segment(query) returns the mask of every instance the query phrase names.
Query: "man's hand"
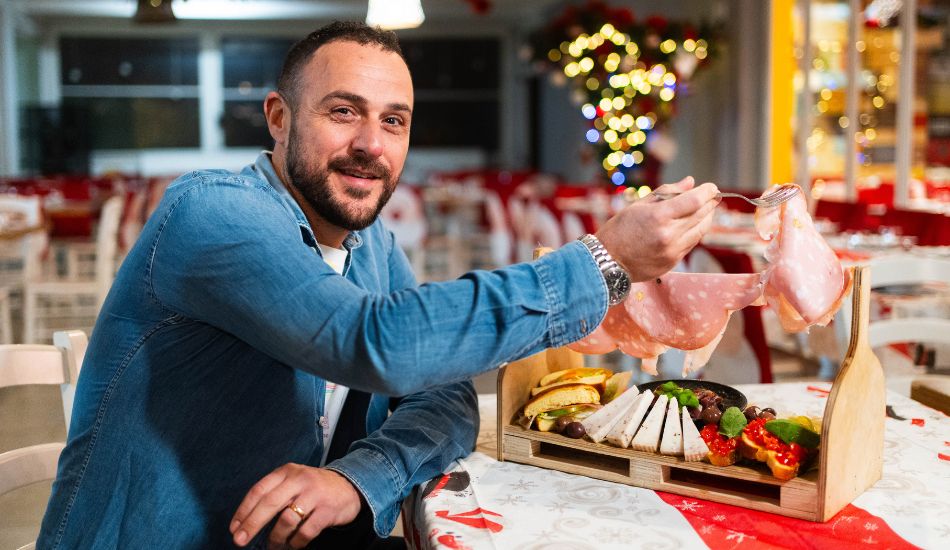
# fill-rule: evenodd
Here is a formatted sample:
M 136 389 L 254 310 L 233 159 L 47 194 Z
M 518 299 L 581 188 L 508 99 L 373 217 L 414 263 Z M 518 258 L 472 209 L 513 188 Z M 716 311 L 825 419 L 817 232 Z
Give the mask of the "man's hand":
M 627 272 L 632 282 L 648 280 L 667 273 L 696 245 L 712 223 L 713 212 L 719 201 L 716 197 L 718 190 L 714 184 L 705 183 L 693 189 L 693 178 L 688 177 L 679 182 L 661 186 L 655 191 L 680 195 L 663 201 L 649 197 L 628 206 L 606 222 L 596 235 L 610 254 Z
M 361 507 L 360 495 L 347 479 L 335 471 L 289 463 L 273 471 L 253 486 L 243 500 L 233 517 L 230 527 L 236 545 L 244 546 L 274 517 L 280 515 L 268 539 L 270 548 L 303 547 L 328 527 L 350 523 L 357 517 Z M 292 504 L 303 516 L 293 509 Z

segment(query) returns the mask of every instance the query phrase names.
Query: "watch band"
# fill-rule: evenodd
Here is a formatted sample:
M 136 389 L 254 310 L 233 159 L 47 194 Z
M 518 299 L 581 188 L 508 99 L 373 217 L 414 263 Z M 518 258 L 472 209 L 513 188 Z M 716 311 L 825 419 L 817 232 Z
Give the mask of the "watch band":
M 608 302 L 612 306 L 622 302 L 629 292 L 630 286 L 629 278 L 625 271 L 612 257 L 597 237 L 591 234 L 585 234 L 578 239 L 586 246 L 591 253 L 606 283 L 609 295 Z
M 577 239 L 584 243 L 591 252 L 599 269 L 603 272 L 610 268 L 615 267 L 619 268 L 619 266 L 596 236 L 592 234 L 585 234 Z

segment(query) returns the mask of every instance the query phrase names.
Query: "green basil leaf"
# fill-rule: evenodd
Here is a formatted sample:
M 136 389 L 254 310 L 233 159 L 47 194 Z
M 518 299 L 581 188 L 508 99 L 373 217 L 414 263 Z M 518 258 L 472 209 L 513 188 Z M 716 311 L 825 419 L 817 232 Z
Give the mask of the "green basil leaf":
M 741 410 L 736 407 L 729 407 L 722 414 L 719 425 L 719 433 L 727 437 L 732 438 L 737 436 L 747 424 L 747 420 Z
M 820 443 L 820 435 L 798 424 L 788 420 L 782 419 L 775 419 L 765 423 L 765 429 L 773 434 L 786 443 L 790 444 L 794 442 L 806 448 L 813 449 L 818 447 Z

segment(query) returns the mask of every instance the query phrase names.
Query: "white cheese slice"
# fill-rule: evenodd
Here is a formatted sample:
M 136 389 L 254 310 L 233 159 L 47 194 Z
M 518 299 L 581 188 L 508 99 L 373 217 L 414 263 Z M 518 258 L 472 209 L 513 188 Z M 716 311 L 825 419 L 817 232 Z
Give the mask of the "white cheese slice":
M 639 428 L 655 396 L 652 392 L 648 391 L 639 395 L 632 406 L 624 417 L 611 431 L 607 438 L 608 442 L 624 448 L 628 447 L 634 435 Z
M 682 455 L 683 450 L 682 437 L 682 427 L 679 403 L 676 398 L 669 399 L 666 418 L 660 446 L 660 453 L 666 455 Z
M 663 426 L 663 422 L 667 409 L 667 404 L 669 400 L 666 395 L 659 395 L 639 430 L 638 430 L 631 443 L 632 449 L 643 451 L 656 452 L 660 443 L 660 437 Z
M 600 442 L 604 440 L 610 431 L 624 416 L 627 411 L 639 395 L 639 390 L 635 387 L 631 387 L 615 398 L 599 410 L 581 421 L 581 423 L 584 427 L 588 438 L 595 442 Z
M 686 461 L 701 461 L 707 456 L 708 450 L 708 446 L 702 438 L 699 432 L 689 414 L 688 409 L 682 408 L 682 428 L 683 454 Z

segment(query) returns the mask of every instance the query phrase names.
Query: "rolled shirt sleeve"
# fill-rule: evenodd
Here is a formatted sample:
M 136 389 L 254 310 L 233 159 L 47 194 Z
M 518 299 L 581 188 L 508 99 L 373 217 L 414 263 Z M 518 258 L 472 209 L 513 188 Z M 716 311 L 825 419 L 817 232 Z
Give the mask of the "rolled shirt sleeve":
M 391 532 L 398 516 L 400 504 L 415 486 L 440 474 L 454 461 L 474 450 L 479 424 L 477 397 L 471 382 L 466 381 L 430 389 L 401 399 L 381 428 L 364 438 L 353 443 L 347 454 L 326 466 L 347 478 L 363 495 L 373 514 L 375 530 L 378 536 L 385 537 Z

